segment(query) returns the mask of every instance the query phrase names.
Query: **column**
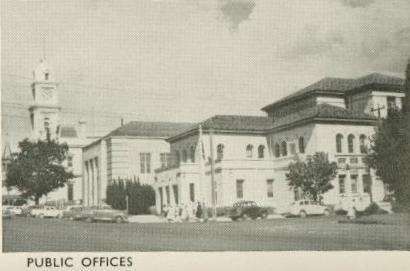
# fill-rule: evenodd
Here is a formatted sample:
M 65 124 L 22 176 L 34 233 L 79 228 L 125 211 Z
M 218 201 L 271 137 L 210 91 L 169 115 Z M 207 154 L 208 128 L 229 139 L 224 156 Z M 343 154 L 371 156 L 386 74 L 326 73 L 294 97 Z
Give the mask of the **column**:
M 95 159 L 95 163 L 96 181 L 96 188 L 97 186 L 96 193 L 97 205 L 100 205 L 101 203 L 101 190 L 100 173 L 98 159 L 98 157 L 96 157 Z
M 89 165 L 88 161 L 85 162 L 86 170 L 86 186 L 85 193 L 86 191 L 85 200 L 85 204 L 86 206 L 90 206 L 90 176 Z
M 91 191 L 91 205 L 95 205 L 95 196 L 94 198 L 95 193 L 94 190 L 95 192 L 94 181 L 94 169 L 93 160 L 92 158 L 89 162 L 90 164 L 90 169 L 91 175 L 90 173 L 91 177 L 90 179 Z

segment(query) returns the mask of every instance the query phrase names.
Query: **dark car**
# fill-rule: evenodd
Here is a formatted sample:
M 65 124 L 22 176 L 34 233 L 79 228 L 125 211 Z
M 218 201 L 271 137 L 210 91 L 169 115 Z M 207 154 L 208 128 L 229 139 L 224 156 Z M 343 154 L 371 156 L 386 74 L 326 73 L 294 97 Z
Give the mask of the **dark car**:
M 74 206 L 69 206 L 64 210 L 62 215 L 63 217 L 63 218 L 71 220 L 79 220 L 86 219 L 87 217 L 86 213 L 87 207 L 76 205 L 72 205 Z
M 83 211 L 84 216 L 86 221 L 88 222 L 101 221 L 109 221 L 119 223 L 127 222 L 128 221 L 128 217 L 126 213 L 122 211 L 113 209 L 109 206 L 105 205 L 106 206 L 97 206 L 91 207 L 85 211 Z
M 252 201 L 241 201 L 234 204 L 233 207 L 229 212 L 229 217 L 234 221 L 238 220 L 239 219 L 245 220 L 250 218 L 253 219 L 262 218 L 266 218 L 268 215 L 268 210 L 264 208 L 257 205 L 256 202 Z

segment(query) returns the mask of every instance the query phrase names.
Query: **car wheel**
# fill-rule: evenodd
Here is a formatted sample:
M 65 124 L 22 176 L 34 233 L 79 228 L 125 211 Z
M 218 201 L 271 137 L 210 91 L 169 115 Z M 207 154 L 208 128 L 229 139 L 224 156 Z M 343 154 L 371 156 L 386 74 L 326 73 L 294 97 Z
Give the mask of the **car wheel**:
M 261 214 L 263 215 L 260 216 L 261 219 L 266 219 L 268 215 L 269 214 L 265 212 Z
M 40 214 L 38 217 L 42 219 L 44 218 L 44 214 Z
M 305 211 L 302 210 L 299 215 L 301 218 L 306 218 L 307 215 Z
M 68 219 L 71 221 L 74 221 L 74 217 L 72 216 L 71 215 Z
M 63 218 L 62 214 L 61 214 L 57 215 L 57 217 L 58 219 L 62 219 Z
M 326 216 L 329 216 L 330 214 L 329 210 L 325 209 L 323 213 L 325 217 Z
M 117 217 L 115 220 L 115 222 L 119 224 L 124 222 L 124 219 L 121 217 Z
M 87 217 L 86 220 L 86 222 L 91 223 L 93 222 L 93 218 L 91 217 Z

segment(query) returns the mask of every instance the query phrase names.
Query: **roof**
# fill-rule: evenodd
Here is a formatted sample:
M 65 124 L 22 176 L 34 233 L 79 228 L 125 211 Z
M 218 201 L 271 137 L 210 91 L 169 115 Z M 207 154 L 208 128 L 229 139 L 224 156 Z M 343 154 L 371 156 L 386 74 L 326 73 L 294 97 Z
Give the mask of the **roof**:
M 384 90 L 388 90 L 386 88 L 388 85 L 390 91 L 402 91 L 401 87 L 397 88 L 398 86 L 402 86 L 404 84 L 404 80 L 398 77 L 391 76 L 378 73 L 373 73 L 368 75 L 354 79 L 345 78 L 341 78 L 327 77 L 320 80 L 300 90 L 277 101 L 261 109 L 265 111 L 274 106 L 290 101 L 298 97 L 314 93 L 324 93 L 336 95 L 343 95 L 350 91 L 363 88 L 365 86 L 384 86 Z M 392 86 L 396 87 L 393 89 L 390 87 Z
M 173 141 L 179 138 L 199 132 L 199 126 L 201 125 L 202 129 L 205 131 L 212 129 L 216 131 L 225 132 L 247 133 L 258 134 L 265 133 L 268 129 L 273 128 L 272 120 L 267 117 L 257 116 L 231 115 L 216 115 L 192 126 L 188 129 L 183 132 L 172 137 L 167 140 Z
M 62 126 L 61 129 L 60 133 L 60 137 L 65 138 L 74 138 L 78 137 L 77 132 L 75 127 L 71 126 Z
M 200 123 L 203 129 L 225 130 L 240 131 L 248 130 L 251 131 L 264 131 L 272 125 L 272 120 L 267 117 L 257 116 L 230 115 L 216 115 Z
M 363 112 L 359 111 L 352 111 L 341 107 L 328 104 L 324 103 L 312 107 L 306 108 L 282 118 L 275 119 L 273 123 L 274 127 L 272 128 L 286 127 L 284 126 L 294 125 L 303 121 L 316 119 L 317 120 L 346 121 L 365 122 L 372 124 L 378 119 L 373 115 L 367 114 Z
M 192 123 L 184 123 L 162 122 L 150 122 L 136 121 L 132 121 L 116 129 L 109 133 L 106 137 L 113 136 L 128 136 L 151 137 L 162 137 L 166 138 L 172 136 L 181 132 L 185 130 L 193 125 Z

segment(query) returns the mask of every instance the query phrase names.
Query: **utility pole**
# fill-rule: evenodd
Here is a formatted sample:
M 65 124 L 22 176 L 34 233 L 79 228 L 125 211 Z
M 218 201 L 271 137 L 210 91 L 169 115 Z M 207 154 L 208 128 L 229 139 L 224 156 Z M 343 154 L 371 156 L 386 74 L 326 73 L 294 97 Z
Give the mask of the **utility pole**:
M 373 108 L 372 107 L 371 112 L 376 112 L 377 110 L 378 114 L 378 118 L 380 121 L 381 117 L 381 110 L 385 108 L 385 106 L 380 106 L 378 103 L 377 108 Z
M 212 199 L 213 217 L 214 222 L 216 219 L 216 198 L 215 175 L 215 164 L 214 155 L 213 136 L 213 130 L 211 127 L 210 132 L 210 145 L 211 163 L 211 187 Z

